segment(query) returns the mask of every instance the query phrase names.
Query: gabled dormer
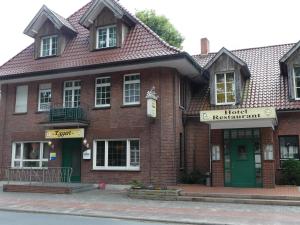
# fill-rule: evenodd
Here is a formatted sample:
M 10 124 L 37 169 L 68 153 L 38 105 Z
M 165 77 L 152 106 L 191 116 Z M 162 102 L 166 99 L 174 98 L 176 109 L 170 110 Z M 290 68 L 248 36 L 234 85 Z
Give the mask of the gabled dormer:
M 242 98 L 243 89 L 245 84 L 246 79 L 250 77 L 250 72 L 246 63 L 225 48 L 222 48 L 205 67 L 205 74 L 209 77 L 210 93 L 210 101 L 211 105 L 234 105 L 239 104 Z
M 51 10 L 46 6 L 44 5 L 39 11 L 24 31 L 24 35 L 25 34 L 35 39 L 34 46 L 35 47 L 34 56 L 36 59 L 39 58 L 58 56 L 62 54 L 66 46 L 67 42 L 73 38 L 77 33 L 76 29 L 64 18 Z
M 280 60 L 280 64 L 281 74 L 284 76 L 288 76 L 288 81 L 289 99 L 292 100 L 300 100 L 300 41 L 294 45 Z
M 90 51 L 96 50 L 107 49 L 112 48 L 121 47 L 125 40 L 130 28 L 136 24 L 136 19 L 132 16 L 124 9 L 114 0 L 95 0 L 80 20 L 80 24 L 86 28 L 90 30 Z

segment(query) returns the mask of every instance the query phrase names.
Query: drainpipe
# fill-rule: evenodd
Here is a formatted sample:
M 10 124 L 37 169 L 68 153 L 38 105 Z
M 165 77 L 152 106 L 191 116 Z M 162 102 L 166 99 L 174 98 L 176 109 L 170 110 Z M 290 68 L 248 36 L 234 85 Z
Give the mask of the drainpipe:
M 209 123 L 209 129 L 208 133 L 209 137 L 209 146 L 208 144 L 209 148 L 208 150 L 209 152 L 209 168 L 210 166 L 209 170 L 210 184 L 211 187 L 212 185 L 212 161 L 211 146 L 211 126 Z

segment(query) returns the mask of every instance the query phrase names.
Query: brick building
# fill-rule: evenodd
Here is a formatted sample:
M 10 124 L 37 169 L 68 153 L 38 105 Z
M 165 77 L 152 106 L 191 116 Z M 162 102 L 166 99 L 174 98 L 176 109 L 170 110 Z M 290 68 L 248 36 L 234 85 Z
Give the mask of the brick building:
M 198 170 L 211 175 L 213 186 L 273 187 L 279 180 L 282 161 L 291 158 L 299 159 L 299 129 L 300 87 L 298 83 L 300 77 L 298 44 L 291 44 L 229 51 L 223 47 L 218 53 L 209 53 L 208 39 L 202 39 L 200 55 L 192 56 L 167 44 L 115 0 L 94 0 L 66 19 L 44 6 L 23 32 L 34 39 L 34 43 L 0 67 L 1 100 L 0 105 L 0 158 L 2 166 L 17 168 L 73 167 L 72 182 L 96 183 L 102 180 L 108 183 L 126 184 L 133 180 L 139 180 L 147 184 L 174 184 L 179 182 L 180 173 Z

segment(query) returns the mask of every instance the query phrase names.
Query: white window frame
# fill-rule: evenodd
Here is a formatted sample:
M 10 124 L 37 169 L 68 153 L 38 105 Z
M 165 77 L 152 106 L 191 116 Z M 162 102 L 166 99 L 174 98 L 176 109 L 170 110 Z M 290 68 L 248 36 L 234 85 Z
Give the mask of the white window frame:
M 130 139 L 97 139 L 93 141 L 93 170 L 102 170 L 121 171 L 139 171 L 140 169 L 140 144 L 140 139 L 136 138 L 132 138 Z M 126 159 L 127 157 L 126 166 L 124 167 L 122 167 L 108 166 L 108 142 L 111 141 L 126 141 Z M 137 166 L 131 166 L 130 164 L 131 156 L 130 145 L 130 141 L 139 141 L 139 165 Z M 105 157 L 104 166 L 98 166 L 96 165 L 97 161 L 97 142 L 98 142 L 101 141 L 105 142 Z
M 46 57 L 53 56 L 57 55 L 58 49 L 58 35 L 53 35 L 49 36 L 46 36 L 41 38 L 40 47 L 40 57 Z M 50 39 L 49 47 L 48 51 L 48 55 L 43 55 L 43 41 L 47 39 Z M 52 54 L 53 44 L 53 38 L 56 38 L 56 45 L 57 43 L 56 53 L 54 54 Z
M 128 74 L 124 75 L 123 80 L 123 105 L 136 105 L 140 104 L 141 96 L 141 77 L 139 73 L 136 73 L 132 74 Z M 139 99 L 139 101 L 131 102 L 126 102 L 125 99 L 126 99 L 125 92 L 125 88 L 126 84 L 138 84 L 140 85 L 139 96 L 140 101 Z M 139 80 L 127 81 L 125 81 L 125 78 L 130 76 L 139 76 Z
M 49 84 L 40 84 L 39 87 L 39 92 L 38 107 L 38 111 L 41 112 L 49 111 L 50 109 L 50 107 L 52 100 L 52 90 L 50 82 Z M 51 100 L 50 100 L 48 109 L 42 109 L 41 106 L 41 94 L 46 92 L 50 92 L 51 98 L 50 98 Z
M 43 141 L 17 141 L 12 143 L 12 151 L 11 164 L 11 168 L 20 169 L 18 168 L 23 168 L 27 169 L 32 167 L 26 167 L 23 166 L 23 162 L 39 162 L 39 167 L 33 167 L 32 168 L 41 169 L 46 169 L 49 167 L 42 167 L 42 163 L 45 162 L 49 162 L 49 159 L 47 158 L 43 158 L 44 146 L 47 142 Z M 40 158 L 38 159 L 33 160 L 31 159 L 23 159 L 24 153 L 24 144 L 26 144 L 27 143 L 39 143 L 40 145 Z M 16 146 L 17 144 L 21 144 L 21 152 L 20 159 L 16 159 L 15 156 L 16 150 Z M 15 167 L 14 164 L 16 162 L 20 162 L 20 167 Z
M 116 25 L 112 25 L 108 26 L 98 27 L 96 33 L 96 49 L 99 49 L 112 48 L 117 46 L 117 29 Z M 116 32 L 116 45 L 114 46 L 109 46 L 109 29 L 111 28 L 115 28 Z M 99 30 L 104 30 L 102 29 L 106 29 L 106 46 L 104 47 L 100 47 L 99 44 Z
M 28 85 L 21 85 L 16 87 L 15 98 L 15 113 L 27 113 L 28 109 Z M 25 92 L 23 94 L 21 93 L 18 94 L 18 91 L 19 93 L 22 88 Z M 19 110 L 20 105 L 21 106 L 24 107 L 24 110 Z M 24 102 L 21 102 L 21 100 L 24 100 Z
M 109 107 L 112 105 L 110 104 L 97 104 L 97 88 L 100 87 L 111 87 L 111 77 L 109 76 L 105 76 L 107 77 L 100 77 L 96 78 L 95 83 L 95 107 L 99 108 L 104 107 Z M 109 77 L 110 81 L 109 83 L 105 83 L 97 84 L 97 81 L 103 79 L 108 79 Z M 110 103 L 111 101 L 111 89 L 110 91 Z
M 81 80 L 68 80 L 70 81 L 66 81 L 64 82 L 63 97 L 63 108 L 66 108 L 65 101 L 65 91 L 67 90 L 71 90 L 72 92 L 72 107 L 67 107 L 70 108 L 75 108 L 74 105 L 75 91 L 76 90 L 81 90 Z M 68 82 L 72 82 L 72 87 L 66 87 L 66 83 Z M 80 82 L 80 86 L 75 86 L 75 82 Z M 76 107 L 77 108 L 81 105 L 79 104 L 80 105 Z M 81 93 L 80 91 L 80 95 L 81 97 Z M 81 101 L 80 102 L 81 104 Z
M 235 105 L 236 103 L 236 85 L 235 72 L 233 71 L 228 71 L 224 72 L 219 72 L 215 73 L 215 101 L 216 105 Z M 224 80 L 225 86 L 224 84 L 225 92 L 225 102 L 221 103 L 218 103 L 217 100 L 217 74 L 224 74 Z M 234 86 L 234 91 L 235 101 L 233 102 L 227 102 L 227 93 L 226 78 L 226 74 L 229 73 L 233 73 L 233 77 L 234 83 L 233 88 Z
M 294 92 L 295 100 L 300 100 L 300 95 L 298 98 L 297 96 L 297 92 L 296 81 L 296 77 L 295 68 L 299 68 L 300 70 L 300 65 L 296 65 L 298 66 L 294 66 L 293 69 L 293 78 L 294 88 Z M 299 77 L 300 79 L 300 76 Z

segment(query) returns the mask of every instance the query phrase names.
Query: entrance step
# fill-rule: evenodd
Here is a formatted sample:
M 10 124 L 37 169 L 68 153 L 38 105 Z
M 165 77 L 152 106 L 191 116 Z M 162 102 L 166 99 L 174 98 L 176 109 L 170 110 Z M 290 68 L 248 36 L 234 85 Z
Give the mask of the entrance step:
M 178 196 L 178 200 L 187 201 L 192 201 L 222 203 L 233 203 L 248 204 L 271 205 L 294 206 L 300 206 L 300 197 L 298 196 L 281 196 L 259 195 L 255 195 L 235 194 L 231 194 L 225 193 L 227 194 L 215 193 L 197 193 L 181 192 L 179 198 Z

